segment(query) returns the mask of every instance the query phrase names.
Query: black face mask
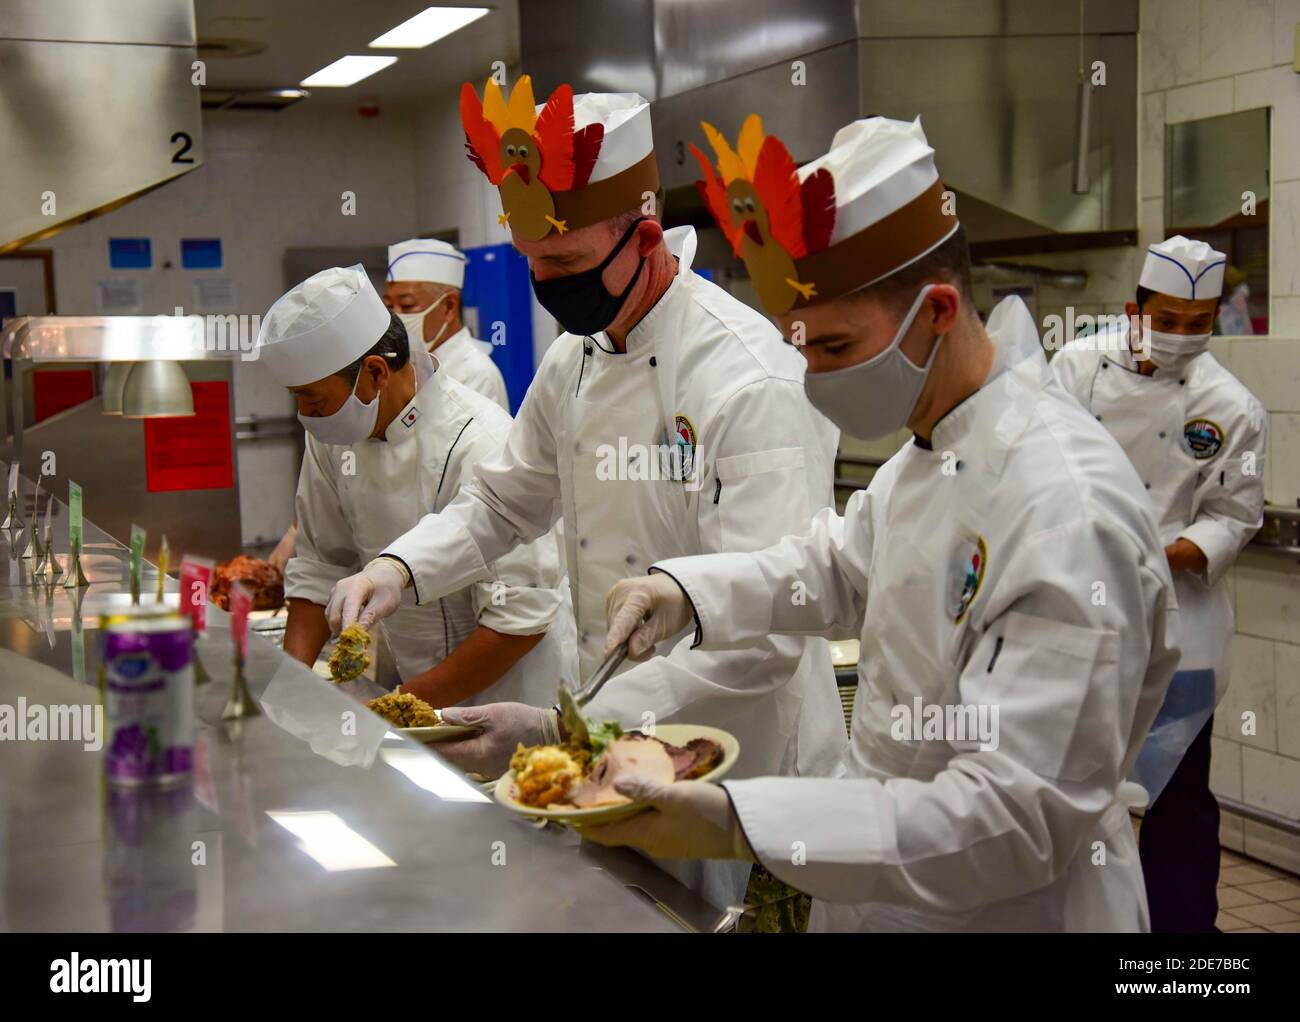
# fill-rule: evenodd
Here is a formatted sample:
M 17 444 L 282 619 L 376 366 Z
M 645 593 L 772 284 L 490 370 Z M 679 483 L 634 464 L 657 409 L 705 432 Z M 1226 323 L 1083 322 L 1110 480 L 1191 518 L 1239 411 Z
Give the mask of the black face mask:
M 568 332 L 582 336 L 588 336 L 605 330 L 616 318 L 637 281 L 644 265 L 645 257 L 641 258 L 635 273 L 621 294 L 615 295 L 609 293 L 602 281 L 602 273 L 621 251 L 645 217 L 640 217 L 632 224 L 604 260 L 592 269 L 539 282 L 530 272 L 533 290 L 539 302 Z

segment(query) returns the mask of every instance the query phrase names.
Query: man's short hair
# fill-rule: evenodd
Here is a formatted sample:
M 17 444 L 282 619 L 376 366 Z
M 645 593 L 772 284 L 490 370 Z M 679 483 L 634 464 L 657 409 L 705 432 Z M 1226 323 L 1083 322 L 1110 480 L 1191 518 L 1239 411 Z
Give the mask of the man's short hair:
M 647 218 L 642 206 L 635 207 L 613 217 L 608 221 L 614 234 L 620 236 L 628 230 L 636 221 Z M 661 223 L 664 211 L 664 192 L 662 188 L 655 193 L 653 208 L 655 212 L 649 218 Z
M 397 315 L 390 311 L 390 323 L 387 329 L 377 342 L 366 352 L 351 364 L 337 371 L 336 375 L 340 375 L 355 385 L 365 359 L 372 356 L 383 357 L 391 372 L 398 372 L 406 366 L 410 358 L 410 351 L 407 332 L 404 325 Z
M 1139 285 L 1136 289 L 1135 297 L 1139 313 L 1141 312 L 1146 301 L 1156 293 L 1154 290 Z
M 963 302 L 973 313 L 975 309 L 969 246 L 964 227 L 959 224 L 951 236 L 927 254 L 905 267 L 874 283 L 851 294 L 853 298 L 868 298 L 882 302 L 905 314 L 924 284 L 940 281 L 957 286 Z

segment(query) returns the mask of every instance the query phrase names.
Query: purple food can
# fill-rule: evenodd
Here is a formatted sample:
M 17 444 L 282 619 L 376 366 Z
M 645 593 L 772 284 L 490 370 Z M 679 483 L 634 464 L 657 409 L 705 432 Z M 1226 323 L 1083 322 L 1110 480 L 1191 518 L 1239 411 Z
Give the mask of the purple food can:
M 191 627 L 187 619 L 173 616 L 126 620 L 112 624 L 105 630 L 103 651 L 105 711 L 108 729 L 105 764 L 109 783 L 128 786 L 177 784 L 191 775 L 193 767 L 193 680 Z

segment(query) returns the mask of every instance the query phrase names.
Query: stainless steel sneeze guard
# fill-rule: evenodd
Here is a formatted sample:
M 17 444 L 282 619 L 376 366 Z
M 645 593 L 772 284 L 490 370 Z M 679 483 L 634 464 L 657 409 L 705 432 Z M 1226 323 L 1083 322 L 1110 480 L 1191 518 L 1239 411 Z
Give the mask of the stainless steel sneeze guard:
M 581 853 L 571 832 L 538 829 L 494 804 L 479 788 L 427 748 L 398 737 L 344 693 L 256 635 L 250 635 L 247 674 L 264 715 L 225 726 L 219 719 L 233 672 L 227 615 L 211 606 L 199 654 L 213 681 L 196 689 L 196 768 L 192 784 L 171 790 L 116 790 L 105 785 L 101 749 L 76 740 L 0 740 L 0 929 L 15 931 L 425 931 L 666 931 L 712 929 L 722 913 L 642 858 L 624 849 Z M 98 707 L 98 613 L 127 602 L 127 549 L 87 521 L 83 561 L 91 586 L 78 591 L 42 585 L 7 534 L 1 532 L 0 637 L 0 707 Z M 55 514 L 55 559 L 64 566 L 67 555 L 66 507 Z M 147 576 L 142 591 L 155 591 Z

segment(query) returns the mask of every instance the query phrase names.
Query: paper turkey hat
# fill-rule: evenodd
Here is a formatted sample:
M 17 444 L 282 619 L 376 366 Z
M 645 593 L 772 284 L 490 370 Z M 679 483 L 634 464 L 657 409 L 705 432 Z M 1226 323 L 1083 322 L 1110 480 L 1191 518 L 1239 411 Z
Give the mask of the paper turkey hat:
M 393 317 L 376 292 L 364 268 L 359 264 L 349 267 L 335 267 L 320 271 L 290 290 L 273 304 L 261 323 L 256 350 L 259 357 L 281 385 L 288 387 L 300 386 L 320 380 L 352 364 L 375 345 L 389 327 Z
M 531 77 L 524 75 L 516 82 L 507 101 L 496 79 L 488 78 L 481 103 L 471 83 L 462 85 L 460 109 L 469 157 L 499 190 L 503 210 L 497 219 L 523 240 L 539 240 L 554 231 L 563 233 L 609 219 L 642 205 L 646 194 L 659 191 L 659 175 L 653 147 L 649 103 L 637 94 L 588 93 L 575 96 L 569 84 L 559 85 L 543 105 L 534 105 Z
M 1221 296 L 1226 266 L 1226 256 L 1203 241 L 1196 241 L 1177 235 L 1149 247 L 1139 279 L 1140 286 L 1164 294 L 1183 299 L 1217 298 Z
M 734 150 L 710 123 L 701 125 L 718 158 L 717 172 L 696 146 L 690 146 L 705 175 L 696 185 L 737 255 L 744 260 L 763 306 L 773 315 L 832 300 L 887 277 L 931 251 L 953 234 L 958 225 L 951 197 L 946 195 L 920 123 L 874 117 L 855 121 L 835 133 L 830 152 L 799 169 L 778 137 L 764 134 L 761 120 L 755 113 L 744 122 Z
M 462 288 L 467 257 L 453 246 L 445 242 L 431 239 L 413 239 L 388 246 L 387 281 L 402 281 L 428 282 L 452 286 L 458 289 Z

